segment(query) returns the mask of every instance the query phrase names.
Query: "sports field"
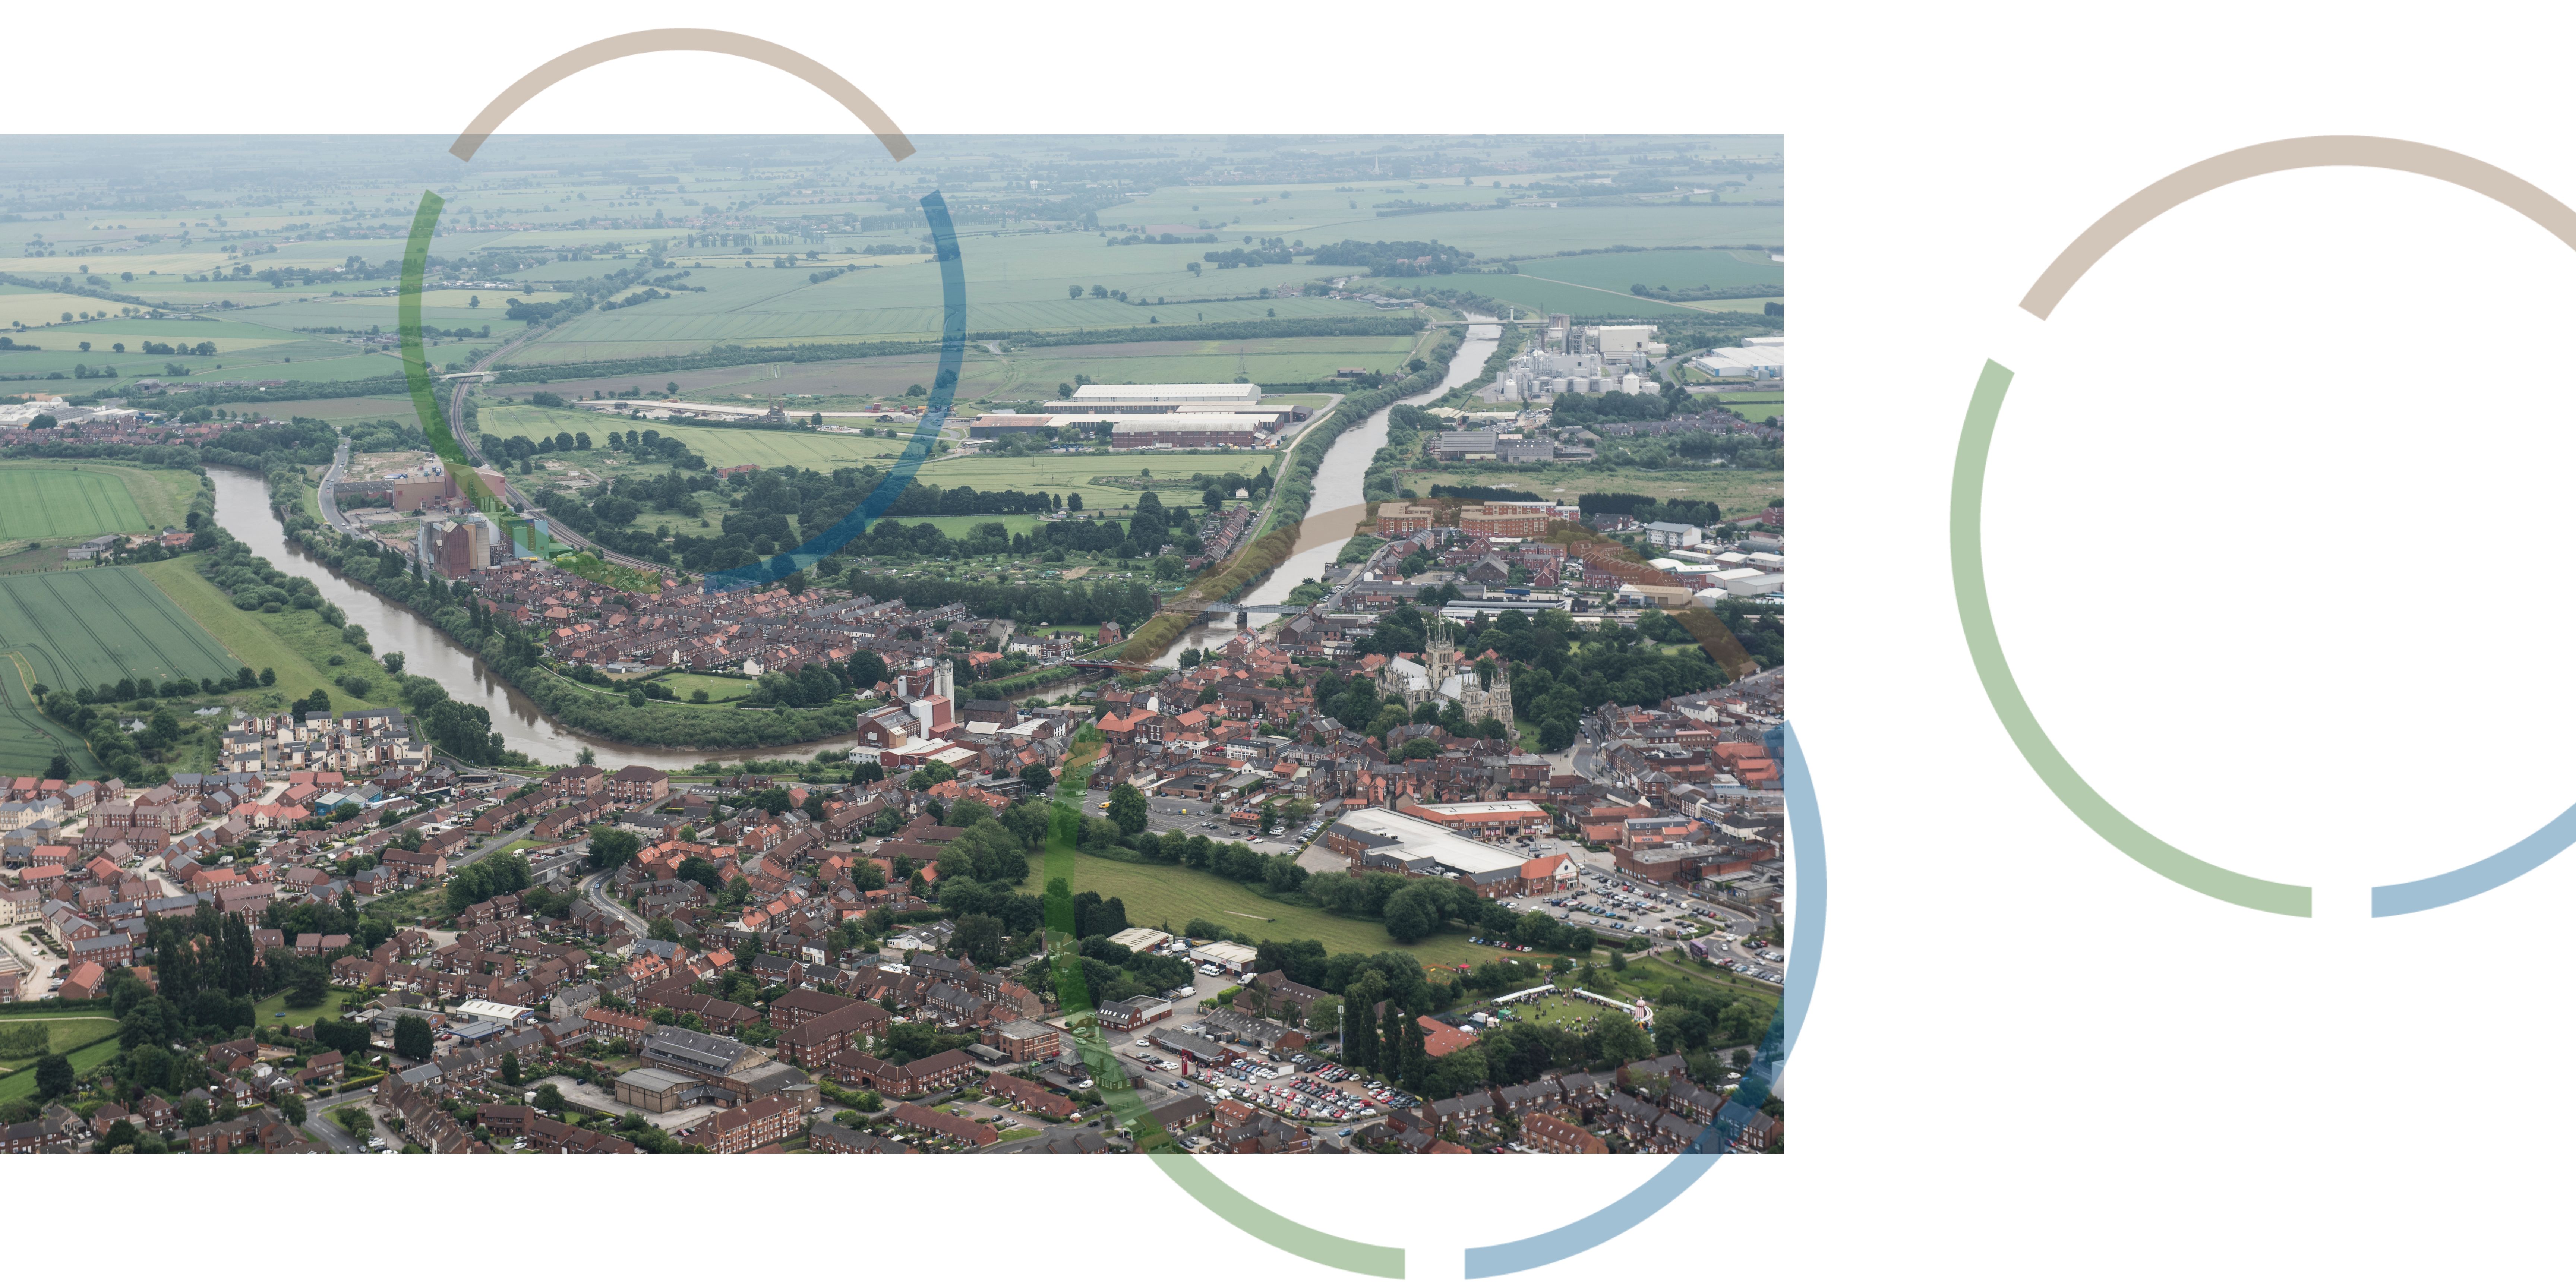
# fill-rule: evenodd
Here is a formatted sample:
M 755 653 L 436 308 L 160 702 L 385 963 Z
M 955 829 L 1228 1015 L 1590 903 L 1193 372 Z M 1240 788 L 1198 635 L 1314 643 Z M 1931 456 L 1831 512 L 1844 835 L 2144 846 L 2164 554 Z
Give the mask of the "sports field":
M 241 664 L 132 565 L 91 570 L 46 573 L 0 579 L 0 649 L 24 658 L 35 679 L 57 689 L 109 686 L 124 678 L 203 679 L 234 673 Z
M 178 471 L 154 471 L 99 464 L 0 462 L 0 541 L 75 539 L 114 533 L 143 533 L 178 524 L 201 484 L 195 475 Z

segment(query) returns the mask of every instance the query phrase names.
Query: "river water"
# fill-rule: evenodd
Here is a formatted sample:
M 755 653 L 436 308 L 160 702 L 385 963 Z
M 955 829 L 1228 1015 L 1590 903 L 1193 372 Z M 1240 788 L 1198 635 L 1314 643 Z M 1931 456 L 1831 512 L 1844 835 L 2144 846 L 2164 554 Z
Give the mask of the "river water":
M 1366 504 L 1363 491 L 1366 468 L 1387 441 L 1390 409 L 1381 409 L 1357 427 L 1344 431 L 1327 453 L 1316 476 L 1314 494 L 1306 514 L 1309 519 L 1338 510 L 1353 510 Z M 1285 603 L 1286 595 L 1307 578 L 1321 577 L 1348 540 L 1356 514 L 1338 524 L 1337 538 L 1293 554 L 1265 578 L 1236 597 L 1241 604 Z M 1470 315 L 1468 330 L 1442 381 L 1432 389 L 1399 401 L 1415 405 L 1431 402 L 1477 376 L 1500 343 L 1501 329 L 1493 320 Z M 1225 644 L 1239 629 L 1230 622 L 1203 621 L 1187 631 L 1156 662 L 1162 666 L 1175 666 L 1183 649 L 1204 649 Z M 1278 613 L 1249 613 L 1248 622 L 1254 629 L 1279 618 Z M 1318 534 L 1311 529 L 1303 535 L 1309 539 Z
M 804 757 L 824 749 L 851 746 L 856 737 L 779 748 L 718 751 L 649 749 L 579 734 L 554 721 L 526 697 L 407 608 L 339 575 L 287 539 L 281 522 L 271 513 L 263 480 L 248 471 L 209 466 L 216 492 L 218 524 L 280 569 L 312 580 L 353 622 L 363 626 L 376 653 L 401 652 L 408 671 L 439 680 L 453 697 L 483 705 L 508 748 L 549 764 L 571 764 L 586 746 L 610 769 L 636 763 L 666 769 L 685 769 L 709 758 L 735 760 L 747 757 Z
M 808 757 L 816 751 L 854 746 L 854 736 L 786 747 L 717 751 L 645 748 L 580 734 L 563 726 L 411 610 L 337 574 L 287 539 L 282 524 L 271 512 L 262 478 L 248 471 L 209 466 L 217 497 L 217 520 L 223 528 L 288 574 L 310 578 L 353 622 L 363 626 L 376 653 L 402 652 L 407 671 L 437 679 L 453 697 L 483 705 L 508 748 L 550 764 L 573 764 L 580 750 L 589 747 L 604 766 L 640 765 L 683 770 L 707 759 L 738 760 L 747 757 Z M 1308 517 L 1362 507 L 1365 470 L 1388 436 L 1388 411 L 1383 409 L 1337 439 L 1318 472 Z M 1339 538 L 1296 553 L 1237 599 L 1246 604 L 1278 603 L 1305 578 L 1321 576 L 1348 538 L 1356 513 L 1341 520 Z M 1470 316 L 1468 333 L 1439 385 L 1402 402 L 1424 404 L 1475 378 L 1500 342 L 1500 325 Z M 1204 622 L 1190 629 L 1157 660 L 1172 667 L 1182 649 L 1220 646 L 1237 632 L 1231 623 Z M 1083 681 L 1022 698 L 1035 701 L 1081 688 Z M 1278 615 L 1256 612 L 1250 622 L 1256 628 Z

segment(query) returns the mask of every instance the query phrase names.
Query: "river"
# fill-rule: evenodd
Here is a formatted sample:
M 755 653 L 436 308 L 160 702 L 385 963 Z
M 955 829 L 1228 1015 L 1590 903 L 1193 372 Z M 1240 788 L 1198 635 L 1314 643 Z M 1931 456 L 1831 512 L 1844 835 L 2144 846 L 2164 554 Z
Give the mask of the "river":
M 480 704 L 491 714 L 492 729 L 504 736 L 507 748 L 551 764 L 574 764 L 580 749 L 589 748 L 610 769 L 634 763 L 672 770 L 688 768 L 704 760 L 811 756 L 816 751 L 853 745 L 854 737 L 786 747 L 716 751 L 648 749 L 576 733 L 545 714 L 534 703 L 407 608 L 337 574 L 287 539 L 281 522 L 271 513 L 263 480 L 249 471 L 209 466 L 216 492 L 218 524 L 282 570 L 311 579 L 350 621 L 363 626 L 376 653 L 402 652 L 406 671 L 438 679 L 455 698 Z
M 1366 503 L 1363 491 L 1366 468 L 1386 442 L 1389 431 L 1389 408 L 1378 411 L 1359 426 L 1344 431 L 1329 450 L 1316 476 L 1314 493 L 1306 515 L 1309 520 L 1336 510 L 1355 511 Z M 1335 534 L 1303 533 L 1302 540 L 1325 534 L 1335 538 L 1291 555 L 1261 581 L 1238 595 L 1235 602 L 1246 604 L 1284 603 L 1289 592 L 1308 578 L 1321 577 L 1348 540 L 1359 516 L 1355 513 L 1339 521 Z M 1501 327 L 1491 319 L 1468 315 L 1468 330 L 1442 381 L 1432 389 L 1399 401 L 1416 405 L 1431 402 L 1477 376 L 1500 343 Z M 1187 631 L 1156 661 L 1159 666 L 1176 666 L 1183 649 L 1205 649 L 1224 644 L 1238 632 L 1231 622 L 1203 621 Z M 1254 629 L 1278 618 L 1278 613 L 1253 613 L 1247 618 Z

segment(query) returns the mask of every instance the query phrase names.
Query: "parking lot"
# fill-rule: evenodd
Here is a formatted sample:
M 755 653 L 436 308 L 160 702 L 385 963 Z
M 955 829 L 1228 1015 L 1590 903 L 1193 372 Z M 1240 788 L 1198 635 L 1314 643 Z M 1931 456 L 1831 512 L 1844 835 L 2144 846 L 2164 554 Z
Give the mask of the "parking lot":
M 1284 828 L 1280 836 L 1257 834 L 1254 826 L 1229 822 L 1226 807 L 1158 795 L 1148 795 L 1149 828 L 1158 834 L 1178 830 L 1187 835 L 1205 835 L 1219 843 L 1244 843 L 1264 854 L 1293 854 L 1303 847 L 1300 828 Z M 1086 813 L 1098 815 L 1109 797 L 1105 790 L 1088 791 Z

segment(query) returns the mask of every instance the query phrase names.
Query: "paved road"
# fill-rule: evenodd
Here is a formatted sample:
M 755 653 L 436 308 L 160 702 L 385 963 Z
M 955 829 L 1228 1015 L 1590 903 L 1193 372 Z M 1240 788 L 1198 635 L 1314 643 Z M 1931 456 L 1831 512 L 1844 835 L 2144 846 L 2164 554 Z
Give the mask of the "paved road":
M 602 871 L 583 881 L 580 887 L 583 897 L 597 907 L 615 917 L 637 935 L 646 935 L 649 930 L 649 923 L 617 902 L 603 890 L 603 885 L 611 874 Z

